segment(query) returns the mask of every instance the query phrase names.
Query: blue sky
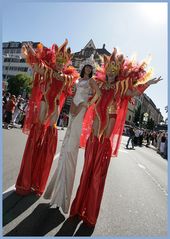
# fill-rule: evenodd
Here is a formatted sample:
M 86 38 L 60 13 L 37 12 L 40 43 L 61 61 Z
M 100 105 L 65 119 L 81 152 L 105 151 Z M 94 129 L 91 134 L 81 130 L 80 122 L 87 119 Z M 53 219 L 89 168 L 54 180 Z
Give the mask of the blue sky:
M 3 28 L 2 41 L 40 41 L 49 48 L 54 42 L 60 45 L 67 37 L 73 52 L 80 51 L 88 42 L 92 38 L 97 48 L 101 48 L 105 42 L 106 49 L 111 52 L 114 46 L 118 47 L 125 55 L 130 57 L 133 53 L 137 53 L 137 59 L 141 60 L 150 54 L 152 55 L 151 65 L 154 69 L 154 76 L 161 76 L 165 79 L 158 84 L 150 87 L 146 92 L 160 110 L 165 118 L 167 116 L 164 109 L 167 104 L 167 48 L 167 3 L 81 3 L 69 2 L 71 3 L 44 2 L 40 3 L 30 2 L 24 3 L 18 2 L 7 4 L 4 3 L 3 10 Z

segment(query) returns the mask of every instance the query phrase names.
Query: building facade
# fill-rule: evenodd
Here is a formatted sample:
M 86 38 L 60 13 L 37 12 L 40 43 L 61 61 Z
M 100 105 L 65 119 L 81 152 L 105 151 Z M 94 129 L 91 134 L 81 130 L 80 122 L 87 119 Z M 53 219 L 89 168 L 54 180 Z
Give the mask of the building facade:
M 2 76 L 3 82 L 3 87 L 4 89 L 7 85 L 7 80 L 12 77 L 18 74 L 23 73 L 31 74 L 32 72 L 28 65 L 27 65 L 25 60 L 22 56 L 21 49 L 23 44 L 25 43 L 29 43 L 34 47 L 32 48 L 36 48 L 36 47 L 39 42 L 26 41 L 24 42 L 7 42 L 3 43 L 3 51 L 2 49 L 3 57 L 3 69 L 2 67 L 3 72 Z
M 160 109 L 158 109 L 152 100 L 147 96 L 148 95 L 144 93 L 140 96 L 136 97 L 134 97 L 136 102 L 135 101 L 134 113 L 135 115 L 135 111 L 138 109 L 139 105 L 141 107 L 140 114 L 141 118 L 143 115 L 143 122 L 147 121 L 152 119 L 156 125 L 160 124 L 163 120 L 163 117 L 160 111 Z

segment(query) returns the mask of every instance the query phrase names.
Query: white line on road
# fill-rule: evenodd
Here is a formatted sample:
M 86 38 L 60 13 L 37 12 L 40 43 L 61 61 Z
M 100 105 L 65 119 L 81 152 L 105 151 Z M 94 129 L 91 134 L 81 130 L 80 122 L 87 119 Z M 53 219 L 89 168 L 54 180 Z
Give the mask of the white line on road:
M 143 169 L 145 169 L 147 168 L 143 165 L 138 163 L 138 166 Z
M 4 199 L 12 193 L 15 189 L 15 184 L 13 185 L 7 189 L 7 190 L 3 192 L 3 199 Z M 54 156 L 54 160 L 55 160 L 59 157 L 60 153 L 59 153 Z M 10 192 L 9 194 L 7 193 Z M 4 196 L 4 194 L 5 194 L 5 195 Z
M 5 191 L 2 193 L 4 194 L 15 189 L 15 184 L 10 187 Z
M 137 165 L 144 170 L 144 171 L 152 180 L 161 191 L 167 196 L 168 196 L 167 190 L 156 180 L 145 166 L 139 163 Z

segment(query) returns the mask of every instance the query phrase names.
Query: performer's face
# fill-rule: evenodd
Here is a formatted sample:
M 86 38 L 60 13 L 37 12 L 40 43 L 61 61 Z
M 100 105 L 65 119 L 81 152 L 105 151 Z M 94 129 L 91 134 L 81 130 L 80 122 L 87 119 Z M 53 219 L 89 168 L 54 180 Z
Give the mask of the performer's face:
M 107 74 L 109 83 L 110 82 L 114 82 L 117 75 L 116 73 L 111 71 L 112 72 L 108 72 Z
M 90 65 L 86 65 L 88 66 L 85 66 L 85 73 L 86 75 L 90 75 L 90 74 L 92 71 L 92 67 Z

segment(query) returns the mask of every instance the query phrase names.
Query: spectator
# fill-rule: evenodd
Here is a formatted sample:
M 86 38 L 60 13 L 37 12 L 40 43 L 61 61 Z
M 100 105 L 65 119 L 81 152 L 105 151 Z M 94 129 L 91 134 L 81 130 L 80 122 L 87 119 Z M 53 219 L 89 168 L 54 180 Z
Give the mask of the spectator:
M 134 141 L 135 133 L 133 128 L 131 128 L 133 127 L 129 128 L 129 138 L 127 142 L 126 148 L 128 149 L 128 147 L 131 140 L 132 148 L 133 150 L 134 148 Z
M 24 124 L 24 122 L 26 114 L 28 107 L 28 101 L 27 99 L 24 105 L 22 110 L 20 119 L 19 124 L 21 124 L 21 128 L 23 128 Z
M 135 131 L 134 144 L 135 146 L 139 145 L 139 141 L 140 129 L 138 127 Z
M 5 121 L 6 113 L 6 105 L 11 96 L 11 94 L 9 92 L 5 94 L 5 93 L 4 91 L 2 102 L 3 100 L 3 123 Z
M 144 130 L 140 129 L 139 136 L 139 146 L 142 147 L 143 137 L 143 131 Z
M 160 149 L 160 153 L 163 157 L 164 155 L 165 149 L 165 145 L 166 137 L 164 132 L 161 137 Z
M 24 100 L 23 98 L 18 98 L 15 109 L 15 113 L 14 111 L 12 122 L 13 120 L 13 124 L 17 123 L 17 118 L 19 115 L 23 110 L 22 108 L 23 106 L 22 102 L 23 104 Z
M 9 129 L 9 125 L 12 119 L 12 116 L 15 110 L 16 102 L 16 97 L 17 96 L 13 95 L 12 94 L 11 99 L 8 100 L 5 107 L 6 112 L 5 115 L 6 113 L 4 124 L 4 128 Z
M 149 147 L 150 143 L 150 136 L 151 136 L 150 132 L 147 132 L 146 134 L 146 138 L 147 144 L 146 142 L 146 147 Z
M 166 133 L 166 137 L 165 146 L 164 154 L 164 158 L 167 159 L 168 155 L 168 133 Z
M 157 153 L 160 153 L 160 147 L 162 134 L 160 131 L 157 135 Z

